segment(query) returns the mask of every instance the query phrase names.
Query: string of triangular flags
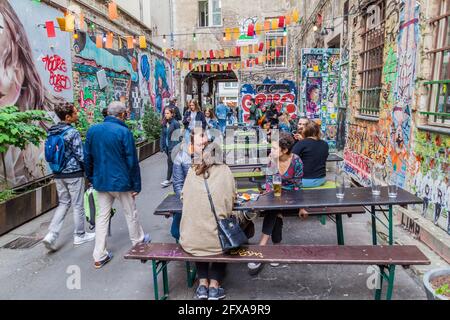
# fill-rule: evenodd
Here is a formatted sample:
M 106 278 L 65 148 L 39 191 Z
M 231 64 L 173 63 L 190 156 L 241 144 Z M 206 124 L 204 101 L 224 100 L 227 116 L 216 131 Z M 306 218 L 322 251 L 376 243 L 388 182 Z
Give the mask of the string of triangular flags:
M 74 39 L 78 39 L 78 33 L 90 31 L 92 33 L 97 37 L 95 42 L 97 47 L 100 48 L 112 49 L 114 40 L 114 32 L 95 33 L 95 23 L 91 22 L 89 26 L 86 21 L 85 17 L 83 13 L 81 13 L 77 16 L 74 14 L 66 11 L 63 17 L 57 17 L 57 23 L 60 31 L 73 33 Z M 139 36 L 124 36 L 125 41 L 128 49 L 134 49 L 138 43 L 141 49 L 147 48 L 147 40 L 145 35 L 141 35 Z M 117 4 L 113 1 L 108 2 L 108 15 L 110 20 L 115 20 L 119 18 Z M 56 38 L 56 26 L 54 21 L 49 20 L 45 22 L 44 26 L 46 30 L 48 38 Z M 122 47 L 122 41 L 123 37 L 118 35 L 119 47 Z

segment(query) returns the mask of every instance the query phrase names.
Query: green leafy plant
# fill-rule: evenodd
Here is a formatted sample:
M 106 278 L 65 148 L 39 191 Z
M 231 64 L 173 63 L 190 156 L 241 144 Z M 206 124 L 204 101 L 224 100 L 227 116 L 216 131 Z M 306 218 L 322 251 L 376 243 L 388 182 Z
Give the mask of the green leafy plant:
M 5 153 L 7 152 L 8 148 L 12 146 L 20 148 L 22 150 L 30 143 L 38 147 L 40 143 L 46 136 L 46 132 L 42 126 L 40 126 L 38 122 L 43 122 L 50 121 L 45 111 L 31 110 L 21 112 L 17 106 L 7 106 L 0 108 L 0 152 L 4 173 L 3 171 L 6 187 L 7 185 L 7 173 L 5 161 Z
M 140 121 L 132 120 L 127 120 L 126 123 L 129 128 L 132 132 L 136 143 L 138 143 L 144 140 L 145 140 L 145 132 L 140 128 L 142 127 Z
M 435 290 L 435 293 L 439 295 L 450 295 L 450 291 L 449 284 L 445 284 Z
M 151 141 L 155 141 L 159 139 L 161 134 L 162 127 L 161 122 L 161 116 L 156 112 L 154 110 L 151 106 L 146 106 L 145 109 L 144 115 L 142 119 L 142 124 L 147 140 Z
M 6 190 L 0 191 L 0 203 L 4 202 L 14 197 L 15 194 L 13 190 L 9 189 L 4 189 Z

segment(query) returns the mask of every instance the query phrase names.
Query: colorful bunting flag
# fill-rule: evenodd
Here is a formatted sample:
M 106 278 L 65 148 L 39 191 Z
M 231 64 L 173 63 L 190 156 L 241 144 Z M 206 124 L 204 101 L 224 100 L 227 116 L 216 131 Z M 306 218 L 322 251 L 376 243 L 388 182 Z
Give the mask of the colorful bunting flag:
M 114 20 L 118 18 L 117 4 L 113 1 L 111 1 L 108 5 L 109 18 L 112 20 Z
M 113 34 L 112 32 L 108 32 L 107 35 L 106 39 L 105 48 L 110 49 L 112 49 L 113 45 Z
M 102 35 L 97 35 L 96 38 L 96 47 L 99 48 L 103 48 L 103 39 Z
M 144 36 L 139 36 L 139 40 L 140 48 L 143 49 L 147 48 L 146 37 Z
M 68 14 L 65 18 L 65 31 L 70 32 L 74 32 L 75 26 L 75 16 L 71 14 Z
M 48 38 L 52 38 L 56 37 L 56 35 L 54 23 L 53 21 L 46 21 L 45 24 L 45 26 L 47 33 Z
M 127 48 L 129 49 L 133 49 L 134 47 L 134 45 L 133 36 L 127 36 L 126 38 L 127 44 Z

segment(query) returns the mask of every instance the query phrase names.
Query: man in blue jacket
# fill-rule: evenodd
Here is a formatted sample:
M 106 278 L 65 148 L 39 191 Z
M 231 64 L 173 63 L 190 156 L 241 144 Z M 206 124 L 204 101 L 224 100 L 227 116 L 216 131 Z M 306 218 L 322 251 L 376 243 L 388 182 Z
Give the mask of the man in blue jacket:
M 133 135 L 125 123 L 126 115 L 126 106 L 120 102 L 112 102 L 108 107 L 108 114 L 103 123 L 92 126 L 87 133 L 85 148 L 85 170 L 87 178 L 97 192 L 100 211 L 96 217 L 96 232 L 95 247 L 93 255 L 95 263 L 95 268 L 99 269 L 112 259 L 112 253 L 106 250 L 106 241 L 111 210 L 114 200 L 119 200 L 124 210 L 131 240 L 133 245 L 143 242 L 150 243 L 150 236 L 145 234 L 138 220 L 135 199 L 141 190 L 141 180 L 139 164 Z

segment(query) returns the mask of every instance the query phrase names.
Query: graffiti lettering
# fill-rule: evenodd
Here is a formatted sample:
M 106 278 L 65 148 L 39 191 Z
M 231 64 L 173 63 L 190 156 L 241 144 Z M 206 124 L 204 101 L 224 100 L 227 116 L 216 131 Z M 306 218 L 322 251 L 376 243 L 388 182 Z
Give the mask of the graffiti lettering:
M 50 76 L 49 80 L 49 84 L 53 87 L 54 91 L 58 93 L 71 88 L 71 82 L 70 77 L 66 75 L 60 73 L 67 73 L 67 68 L 66 61 L 62 58 L 57 55 L 50 56 L 48 55 L 41 59 L 45 66 L 45 70 L 49 72 Z

